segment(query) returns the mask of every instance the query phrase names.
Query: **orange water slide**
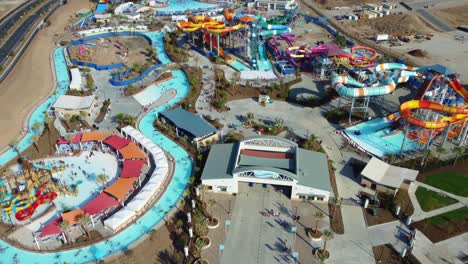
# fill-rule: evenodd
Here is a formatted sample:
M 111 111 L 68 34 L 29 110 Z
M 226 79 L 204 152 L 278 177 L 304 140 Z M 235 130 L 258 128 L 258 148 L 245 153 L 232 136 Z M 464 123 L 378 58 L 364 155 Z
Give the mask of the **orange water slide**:
M 466 102 L 468 102 L 468 91 L 465 90 L 457 79 L 453 79 L 448 82 L 454 90 L 464 98 L 466 104 L 462 107 L 457 107 L 445 106 L 441 104 L 430 101 L 420 100 L 413 100 L 403 103 L 400 107 L 400 116 L 408 122 L 416 126 L 417 126 L 429 129 L 437 129 L 444 128 L 452 124 L 468 120 L 468 105 Z M 435 121 L 428 122 L 417 118 L 412 115 L 412 110 L 419 109 L 427 109 L 443 113 L 449 114 L 450 116 L 440 118 L 439 120 Z
M 217 40 L 216 42 L 216 37 L 214 36 L 212 36 L 211 41 L 212 42 L 212 46 L 216 49 L 218 49 Z M 204 37 L 204 39 L 205 43 L 209 44 L 210 43 L 210 39 L 209 34 L 205 34 Z M 220 56 L 224 56 L 225 55 L 224 51 L 220 46 L 219 49 L 219 54 Z

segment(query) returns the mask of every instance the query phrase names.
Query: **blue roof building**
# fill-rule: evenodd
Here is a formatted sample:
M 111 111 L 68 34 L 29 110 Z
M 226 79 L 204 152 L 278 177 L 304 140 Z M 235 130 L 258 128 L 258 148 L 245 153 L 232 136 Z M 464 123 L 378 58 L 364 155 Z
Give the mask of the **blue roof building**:
M 217 129 L 208 123 L 199 116 L 185 110 L 180 107 L 171 110 L 167 110 L 160 113 L 160 118 L 165 122 L 175 126 L 177 135 L 180 136 L 186 136 L 194 143 L 198 146 L 205 146 L 209 143 L 213 143 L 219 139 Z

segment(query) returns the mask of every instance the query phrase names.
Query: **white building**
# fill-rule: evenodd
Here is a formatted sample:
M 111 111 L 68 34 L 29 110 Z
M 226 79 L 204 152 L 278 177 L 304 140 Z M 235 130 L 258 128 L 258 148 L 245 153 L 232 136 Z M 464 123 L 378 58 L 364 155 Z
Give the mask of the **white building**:
M 88 117 L 91 113 L 95 100 L 95 96 L 86 96 L 82 97 L 78 96 L 62 95 L 57 100 L 52 107 L 55 113 L 55 116 L 60 118 L 67 119 L 74 115 L 80 115 L 80 117 L 83 112 Z
M 277 186 L 287 190 L 284 194 L 293 199 L 320 200 L 327 201 L 332 194 L 332 190 L 329 175 L 327 158 L 325 154 L 302 149 L 294 142 L 279 137 L 267 136 L 258 136 L 244 139 L 237 143 L 229 144 L 218 144 L 212 146 L 201 178 L 202 184 L 207 185 L 209 190 L 217 192 L 237 193 L 239 184 L 265 184 Z
M 255 7 L 259 9 L 270 10 L 294 10 L 298 8 L 298 4 L 293 0 L 257 0 L 255 3 Z
M 78 68 L 72 68 L 71 70 L 70 68 L 71 79 L 70 84 L 69 86 L 70 90 L 81 90 L 82 80 L 81 74 Z

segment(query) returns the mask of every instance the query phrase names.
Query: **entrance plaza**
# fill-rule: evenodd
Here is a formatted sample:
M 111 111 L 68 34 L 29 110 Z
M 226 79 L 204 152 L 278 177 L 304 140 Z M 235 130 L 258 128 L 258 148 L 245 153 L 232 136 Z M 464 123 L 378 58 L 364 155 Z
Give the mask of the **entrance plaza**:
M 263 264 L 278 263 L 286 263 L 284 259 L 290 256 L 287 249 L 292 249 L 294 241 L 294 234 L 289 231 L 294 222 L 290 216 L 291 208 L 291 201 L 284 195 L 271 186 L 265 188 L 260 184 L 256 184 L 251 187 L 246 183 L 240 183 L 238 196 L 232 212 L 231 227 L 227 235 L 226 240 L 225 249 L 221 256 L 221 263 L 229 264 L 246 263 L 259 263 Z M 280 216 L 268 216 L 267 211 L 272 211 Z M 281 224 L 282 220 L 286 223 Z

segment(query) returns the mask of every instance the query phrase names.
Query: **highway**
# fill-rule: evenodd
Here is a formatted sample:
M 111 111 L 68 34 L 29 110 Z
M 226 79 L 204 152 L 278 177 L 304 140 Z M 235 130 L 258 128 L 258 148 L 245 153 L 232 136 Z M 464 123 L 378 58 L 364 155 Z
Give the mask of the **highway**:
M 421 15 L 421 16 L 430 22 L 430 23 L 444 31 L 448 32 L 450 31 L 454 31 L 454 29 L 449 26 L 439 19 L 425 9 L 419 9 L 415 11 Z
M 10 53 L 16 49 L 16 48 L 27 35 L 38 21 L 41 19 L 41 14 L 46 12 L 55 4 L 60 3 L 55 0 L 49 0 L 49 1 L 27 18 L 8 39 L 3 45 L 0 49 L 0 65 L 3 65 L 8 59 Z
M 13 14 L 4 18 L 0 25 L 0 37 L 1 37 L 5 36 L 8 32 L 14 25 L 14 24 L 20 20 L 21 16 L 22 16 L 27 12 L 35 8 L 40 1 L 41 0 L 32 0 L 26 4 L 18 8 L 18 9 L 13 12 Z

